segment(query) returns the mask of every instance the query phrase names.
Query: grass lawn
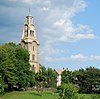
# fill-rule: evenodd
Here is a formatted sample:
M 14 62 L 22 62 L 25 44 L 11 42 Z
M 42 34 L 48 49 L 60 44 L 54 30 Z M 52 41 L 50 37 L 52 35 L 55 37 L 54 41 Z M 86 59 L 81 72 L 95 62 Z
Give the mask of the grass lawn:
M 35 91 L 12 91 L 14 92 L 6 93 L 4 96 L 0 97 L 0 99 L 59 99 L 59 97 L 57 93 L 47 92 L 40 93 L 42 92 L 39 93 Z
M 14 92 L 6 93 L 4 96 L 0 97 L 0 99 L 59 99 L 59 95 L 57 93 L 47 92 L 49 91 L 41 93 L 40 91 L 39 93 L 36 91 L 12 91 Z M 99 95 L 95 94 L 78 94 L 79 98 L 80 99 L 100 99 L 100 93 Z
M 100 99 L 100 94 L 79 94 L 78 97 L 79 95 L 79 99 Z

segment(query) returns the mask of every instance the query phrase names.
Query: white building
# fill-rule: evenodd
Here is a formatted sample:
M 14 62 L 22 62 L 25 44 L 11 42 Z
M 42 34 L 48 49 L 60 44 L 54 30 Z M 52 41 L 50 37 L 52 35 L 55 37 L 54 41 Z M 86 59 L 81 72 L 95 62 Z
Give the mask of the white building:
M 55 70 L 55 71 L 57 74 L 57 87 L 61 85 L 61 75 L 64 70 Z

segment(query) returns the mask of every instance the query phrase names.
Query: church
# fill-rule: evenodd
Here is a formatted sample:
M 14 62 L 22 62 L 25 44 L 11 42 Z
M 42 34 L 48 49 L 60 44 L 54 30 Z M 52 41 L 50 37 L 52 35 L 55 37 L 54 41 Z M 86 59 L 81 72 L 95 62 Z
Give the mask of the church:
M 30 55 L 29 62 L 31 66 L 31 68 L 30 69 L 34 71 L 35 71 L 35 73 L 39 72 L 39 66 L 40 68 L 39 63 L 39 43 L 37 39 L 36 33 L 36 29 L 35 25 L 33 21 L 33 16 L 32 15 L 28 15 L 27 17 L 26 15 L 26 20 L 23 27 L 22 37 L 20 43 L 23 48 L 27 49 Z
M 39 44 L 36 34 L 36 28 L 33 20 L 33 16 L 32 15 L 28 15 L 27 17 L 26 15 L 26 20 L 23 27 L 22 37 L 20 43 L 23 48 L 27 49 L 30 55 L 29 62 L 31 66 L 30 70 L 34 71 L 35 73 L 39 72 L 41 65 L 40 67 L 39 60 Z M 54 70 L 57 74 L 57 86 L 61 85 L 61 73 L 64 71 L 62 70 Z

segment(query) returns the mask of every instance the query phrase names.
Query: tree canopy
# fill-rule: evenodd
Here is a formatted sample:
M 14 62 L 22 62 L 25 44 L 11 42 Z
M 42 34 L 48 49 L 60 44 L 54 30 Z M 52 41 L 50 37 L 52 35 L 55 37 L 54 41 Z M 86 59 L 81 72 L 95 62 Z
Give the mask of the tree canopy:
M 93 92 L 93 86 L 98 85 L 100 85 L 100 70 L 96 68 L 92 67 L 89 67 L 89 68 L 77 70 L 78 71 L 74 71 L 74 77 L 77 77 L 78 79 L 78 84 L 80 88 L 80 92 L 90 93 Z M 100 87 L 99 90 L 100 92 Z
M 0 74 L 2 77 L 3 82 L 8 85 L 8 90 L 12 90 L 15 87 L 19 89 L 24 88 L 25 88 L 30 85 L 30 83 L 33 77 L 32 72 L 31 70 L 30 72 L 29 56 L 29 55 L 28 51 L 24 49 L 20 46 L 13 43 L 9 43 L 5 44 L 1 46 L 0 47 Z

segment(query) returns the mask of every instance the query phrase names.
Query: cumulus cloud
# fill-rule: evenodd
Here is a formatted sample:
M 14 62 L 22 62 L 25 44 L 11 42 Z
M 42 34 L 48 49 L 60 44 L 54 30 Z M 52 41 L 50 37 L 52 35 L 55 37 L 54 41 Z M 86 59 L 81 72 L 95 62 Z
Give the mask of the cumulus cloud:
M 55 6 L 55 1 L 57 4 L 57 1 L 55 0 L 46 0 L 49 2 L 49 6 L 47 7 L 42 7 L 42 11 L 46 11 L 47 12 L 44 14 L 48 16 L 44 16 L 43 22 L 44 26 L 42 30 L 43 30 L 45 42 L 45 45 L 49 44 L 53 45 L 51 44 L 62 42 L 73 42 L 85 39 L 94 39 L 96 37 L 94 33 L 93 35 L 93 31 L 90 26 L 81 24 L 75 24 L 72 22 L 72 18 L 78 13 L 81 11 L 85 10 L 85 9 L 87 6 L 86 2 L 83 0 L 64 0 L 60 3 L 63 5 L 57 6 L 59 5 Z
M 4 26 L 5 29 L 8 23 L 9 26 L 7 27 L 14 28 L 14 26 L 18 28 L 17 29 L 18 33 L 14 34 L 14 37 L 12 31 L 13 30 L 6 30 L 7 32 L 9 31 L 10 35 L 12 35 L 11 38 L 13 35 L 13 39 L 15 36 L 16 35 L 21 35 L 22 31 L 22 26 L 24 22 L 25 14 L 26 16 L 28 12 L 28 8 L 31 8 L 31 13 L 34 17 L 34 21 L 36 22 L 37 26 L 37 30 L 38 38 L 40 42 L 40 56 L 42 60 L 41 63 L 42 61 L 47 62 L 45 61 L 51 62 L 58 61 L 81 60 L 88 60 L 89 57 L 90 59 L 90 56 L 85 56 L 80 54 L 76 55 L 73 55 L 69 57 L 64 57 L 60 58 L 62 54 L 67 53 L 66 49 L 61 49 L 66 45 L 59 45 L 63 43 L 65 44 L 69 43 L 78 42 L 81 40 L 91 39 L 95 39 L 96 37 L 96 36 L 93 31 L 89 25 L 77 24 L 79 23 L 74 24 L 72 20 L 72 18 L 80 12 L 85 10 L 87 6 L 87 3 L 84 1 L 86 0 L 0 0 L 0 10 L 1 14 L 0 16 L 1 22 Z M 92 60 L 92 57 L 96 60 L 99 60 L 100 57 L 99 56 L 91 56 L 91 58 Z M 20 37 L 16 38 L 16 41 L 19 42 L 19 38 Z M 61 47 L 56 47 L 56 45 L 58 45 Z M 0 27 L 0 28 L 2 32 L 2 27 Z M 2 21 L 5 20 L 7 21 Z M 15 29 L 16 32 L 16 28 Z
M 55 48 L 53 45 L 58 44 L 62 42 L 62 43 L 65 42 L 63 43 L 76 42 L 81 40 L 90 39 L 95 39 L 96 37 L 96 36 L 93 32 L 93 31 L 89 25 L 78 24 L 74 24 L 72 20 L 73 17 L 78 13 L 85 10 L 87 6 L 86 2 L 83 0 L 69 0 L 71 1 L 67 0 L 67 1 L 64 0 L 60 3 L 63 5 L 59 6 L 55 6 L 56 4 L 55 5 L 56 0 L 52 0 L 50 1 L 51 5 L 48 6 L 48 7 L 49 10 L 45 9 L 47 8 L 43 9 L 47 11 L 46 13 L 48 16 L 43 20 L 45 25 L 45 28 L 43 28 L 45 43 L 43 47 L 42 52 L 44 51 L 45 55 L 46 55 L 45 59 L 48 61 L 49 60 L 53 61 L 53 60 L 57 61 L 58 59 L 59 61 L 59 57 L 52 56 L 54 57 L 53 58 L 50 56 L 55 55 L 60 53 L 57 50 L 56 52 L 57 48 L 56 47 L 56 51 Z M 50 50 L 46 50 L 46 46 L 48 45 L 52 47 L 52 48 L 51 52 Z M 66 60 L 66 58 L 61 58 L 60 60 Z M 59 48 L 60 51 L 63 48 Z M 49 55 L 47 54 L 50 53 Z M 68 58 L 67 60 L 69 60 Z
M 74 62 L 72 61 L 81 62 L 85 62 L 89 61 L 87 62 L 92 61 L 100 61 L 100 56 L 91 55 L 89 56 L 84 55 L 80 54 L 75 54 L 77 55 L 72 55 L 68 57 L 59 57 L 61 58 L 54 57 L 56 58 L 50 57 L 46 57 L 46 61 L 51 62 L 67 62 L 71 61 Z
M 73 60 L 78 60 L 83 61 L 88 60 L 88 56 L 80 55 L 82 54 L 76 54 L 78 55 L 74 55 L 70 56 L 70 59 Z

